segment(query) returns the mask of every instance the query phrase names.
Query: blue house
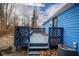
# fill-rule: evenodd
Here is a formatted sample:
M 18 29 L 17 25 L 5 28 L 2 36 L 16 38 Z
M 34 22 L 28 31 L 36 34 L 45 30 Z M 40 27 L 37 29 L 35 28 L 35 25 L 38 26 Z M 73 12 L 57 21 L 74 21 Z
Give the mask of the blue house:
M 53 16 L 47 21 L 43 24 L 42 24 L 46 29 L 47 34 L 48 32 L 50 24 L 53 28 L 53 24 L 54 23 L 56 25 L 54 27 L 63 27 L 64 29 L 64 41 L 63 39 L 64 45 L 65 45 L 72 48 L 73 47 L 73 43 L 76 42 L 77 53 L 78 52 L 79 54 L 79 4 L 71 4 L 69 5 L 63 7 L 65 8 L 63 8 L 59 11 L 58 12 L 53 18 Z M 56 19 L 56 23 L 55 20 L 53 23 L 53 21 L 55 17 Z M 51 23 L 52 21 L 52 25 Z
M 22 41 L 20 40 L 20 42 L 24 42 L 24 44 L 22 43 L 21 44 L 17 44 L 15 43 L 15 45 L 21 45 L 22 46 L 23 45 L 25 47 L 27 45 L 28 46 L 28 51 L 29 53 L 28 53 L 28 56 L 29 54 L 34 54 L 34 52 L 35 52 L 35 54 L 37 54 L 37 52 L 33 51 L 33 49 L 36 49 L 37 50 L 37 49 L 39 50 L 39 49 L 46 49 L 50 51 L 52 46 L 53 47 L 53 44 L 55 44 L 55 42 L 57 43 L 57 47 L 58 47 L 58 44 L 62 43 L 63 45 L 64 45 L 72 49 L 74 49 L 75 48 L 75 53 L 77 51 L 77 53 L 79 54 L 79 4 L 74 4 L 72 3 L 72 4 L 67 4 L 63 6 L 60 10 L 58 10 L 59 11 L 52 15 L 52 17 L 49 18 L 49 19 L 42 24 L 42 27 L 44 27 L 45 31 L 42 34 L 46 34 L 47 33 L 48 35 L 40 35 L 39 33 L 37 34 L 36 32 L 35 33 L 32 31 L 32 33 L 34 33 L 33 35 L 30 35 L 30 32 L 31 30 L 29 30 L 25 33 L 24 31 L 25 31 L 25 29 L 28 29 L 28 28 L 24 28 L 24 30 L 22 30 L 23 32 L 21 33 L 21 31 L 18 29 L 19 32 L 20 32 L 20 34 L 14 36 L 18 36 L 19 39 L 21 39 L 19 36 L 19 35 L 21 35 L 21 37 L 25 40 Z M 62 28 L 63 29 L 64 28 L 64 33 L 62 29 L 63 35 L 61 35 L 62 34 L 61 31 L 56 31 L 53 29 L 53 30 L 49 31 L 50 28 Z M 23 37 L 26 35 L 26 33 L 28 33 L 26 38 Z M 63 44 L 60 39 L 61 39 L 61 38 L 60 38 L 62 36 L 62 41 L 63 41 Z M 60 40 L 60 43 L 59 42 L 57 42 L 57 40 Z M 24 33 L 25 35 L 21 35 L 22 33 Z M 28 39 L 28 41 L 26 41 L 26 38 Z M 61 34 L 57 34 L 57 33 L 61 33 Z M 53 32 L 55 35 L 53 35 Z M 44 37 L 44 40 L 42 39 Z M 50 44 L 50 43 L 53 43 L 53 44 Z M 51 37 L 53 36 L 54 38 Z M 61 52 L 61 54 L 63 53 Z M 15 32 L 18 33 L 18 32 Z M 17 38 L 17 37 L 14 37 Z M 54 31 L 52 32 L 52 31 Z M 45 32 L 47 32 L 45 33 Z M 42 36 L 44 36 L 42 37 Z M 30 38 L 32 38 L 30 39 Z M 41 40 L 40 39 L 41 38 Z M 49 39 L 49 38 L 51 38 Z M 54 41 L 54 40 L 56 40 Z M 71 52 L 73 52 L 71 51 Z M 22 28 L 23 29 L 23 28 Z M 38 28 L 39 29 L 39 28 Z M 58 36 L 59 35 L 59 36 Z M 50 36 L 50 37 L 49 37 Z M 60 36 L 60 37 L 59 37 Z M 59 37 L 59 38 L 58 38 Z M 47 39 L 47 40 L 46 40 Z M 16 41 L 17 42 L 17 41 Z M 66 51 L 67 52 L 67 51 Z M 39 53 L 38 54 L 39 54 Z
M 43 26 L 44 28 L 45 26 L 45 31 L 48 35 L 49 29 L 50 26 L 51 28 L 52 24 L 52 20 L 49 20 L 42 24 Z

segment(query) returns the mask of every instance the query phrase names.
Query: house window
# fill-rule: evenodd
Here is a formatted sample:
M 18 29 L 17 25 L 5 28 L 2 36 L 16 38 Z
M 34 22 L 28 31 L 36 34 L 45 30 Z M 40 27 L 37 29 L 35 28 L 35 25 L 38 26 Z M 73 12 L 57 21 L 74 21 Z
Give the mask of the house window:
M 52 20 L 52 27 L 57 27 L 57 23 L 58 21 L 57 17 L 54 17 Z

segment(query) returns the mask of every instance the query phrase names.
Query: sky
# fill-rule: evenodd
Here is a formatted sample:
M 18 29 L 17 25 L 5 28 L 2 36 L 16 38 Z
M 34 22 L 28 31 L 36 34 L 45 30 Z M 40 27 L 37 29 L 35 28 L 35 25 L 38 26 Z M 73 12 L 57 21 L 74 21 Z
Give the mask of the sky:
M 59 3 L 48 3 L 34 4 L 35 3 L 28 4 L 30 3 L 27 4 L 23 3 L 25 4 L 20 3 L 22 4 L 15 4 L 15 9 L 14 13 L 20 17 L 18 18 L 28 18 L 29 16 L 29 20 L 30 22 L 33 16 L 33 10 L 34 6 L 37 6 L 38 7 L 37 12 L 38 10 L 38 24 L 39 26 L 49 19 L 52 15 L 54 15 L 57 11 L 58 10 L 65 4 L 61 3 L 63 4 Z

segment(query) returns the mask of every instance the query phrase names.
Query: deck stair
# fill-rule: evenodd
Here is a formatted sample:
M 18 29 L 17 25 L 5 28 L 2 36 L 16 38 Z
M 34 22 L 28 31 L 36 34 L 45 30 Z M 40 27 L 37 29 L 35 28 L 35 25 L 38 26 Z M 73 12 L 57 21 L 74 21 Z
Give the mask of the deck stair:
M 41 51 L 45 50 L 49 50 L 48 37 L 46 36 L 42 36 L 42 35 L 38 33 L 34 33 L 33 35 L 32 33 L 32 37 L 31 35 L 28 47 L 28 55 L 31 56 L 35 56 L 40 55 Z

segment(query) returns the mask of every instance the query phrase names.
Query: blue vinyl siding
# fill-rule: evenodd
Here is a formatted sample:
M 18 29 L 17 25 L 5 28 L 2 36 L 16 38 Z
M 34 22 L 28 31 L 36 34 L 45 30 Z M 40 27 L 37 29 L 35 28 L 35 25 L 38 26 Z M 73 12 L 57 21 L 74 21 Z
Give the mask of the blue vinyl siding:
M 52 24 L 52 20 L 43 25 L 45 27 L 45 31 L 48 35 L 49 29 L 49 28 Z
M 76 4 L 69 9 L 64 12 L 58 16 L 58 27 L 64 27 L 64 44 L 67 46 L 72 47 L 73 45 L 73 41 L 77 41 L 78 45 L 79 43 L 79 4 Z M 77 51 L 79 52 L 79 45 L 78 48 L 77 46 L 78 50 Z

